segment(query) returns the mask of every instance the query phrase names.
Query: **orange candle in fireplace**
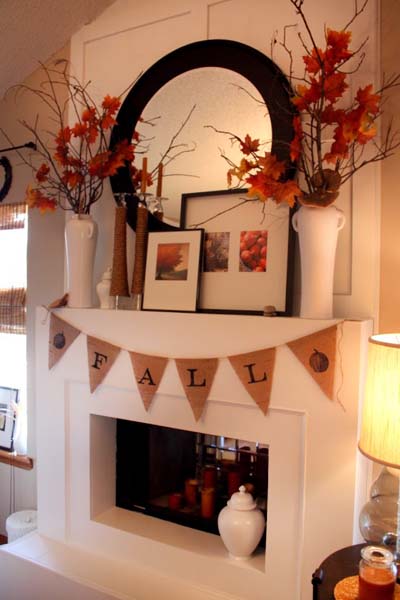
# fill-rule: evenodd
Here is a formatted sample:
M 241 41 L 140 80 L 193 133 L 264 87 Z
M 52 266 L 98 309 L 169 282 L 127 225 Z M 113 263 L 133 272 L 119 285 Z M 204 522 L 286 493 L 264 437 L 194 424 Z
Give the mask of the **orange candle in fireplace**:
M 204 488 L 201 493 L 201 516 L 205 518 L 213 518 L 215 511 L 215 489 L 211 488 Z
M 199 483 L 198 479 L 187 479 L 185 482 L 185 499 L 188 506 L 193 507 L 197 504 L 197 498 Z
M 239 469 L 236 465 L 231 467 L 231 468 L 228 472 L 228 493 L 229 497 L 231 497 L 233 493 L 239 492 L 239 488 L 241 483 L 241 474 Z
M 217 479 L 217 471 L 215 466 L 211 465 L 207 466 L 205 466 L 203 470 L 203 488 L 214 488 L 216 487 Z

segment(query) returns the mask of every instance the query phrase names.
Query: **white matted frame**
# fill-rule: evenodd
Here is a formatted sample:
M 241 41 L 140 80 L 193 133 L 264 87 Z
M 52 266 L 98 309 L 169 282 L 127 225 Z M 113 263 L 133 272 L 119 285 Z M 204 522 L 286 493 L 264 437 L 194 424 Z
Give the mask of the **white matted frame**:
M 5 387 L 0 387 L 0 449 L 12 451 L 13 449 L 14 436 L 16 419 L 16 409 L 19 399 L 19 390 L 17 389 Z
M 291 211 L 287 205 L 277 205 L 271 201 L 264 204 L 248 198 L 245 190 L 222 190 L 224 191 L 204 192 L 183 194 L 181 208 L 181 227 L 190 228 L 202 227 L 205 231 L 205 247 L 208 243 L 209 234 L 227 234 L 229 239 L 228 257 L 226 269 L 212 272 L 205 270 L 201 273 L 200 310 L 212 312 L 253 313 L 262 314 L 265 306 L 273 306 L 279 315 L 290 315 L 292 299 L 293 235 L 290 225 Z M 243 232 L 256 233 L 267 232 L 266 265 L 257 271 L 243 268 L 241 259 Z
M 193 312 L 197 310 L 199 295 L 200 263 L 202 252 L 204 229 L 183 230 L 160 232 L 150 232 L 148 236 L 147 258 L 146 263 L 144 291 L 142 307 L 145 310 L 159 310 Z

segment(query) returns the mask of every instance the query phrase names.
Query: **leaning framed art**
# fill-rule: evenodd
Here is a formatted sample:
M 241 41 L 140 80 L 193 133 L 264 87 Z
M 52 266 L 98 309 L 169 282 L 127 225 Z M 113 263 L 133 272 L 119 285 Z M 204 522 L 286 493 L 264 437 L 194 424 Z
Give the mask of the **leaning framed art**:
M 273 307 L 278 315 L 291 315 L 293 248 L 293 237 L 290 226 L 291 211 L 287 205 L 278 205 L 273 202 L 264 203 L 249 198 L 244 189 L 182 194 L 181 227 L 194 230 L 199 227 L 204 229 L 204 249 L 203 253 L 199 310 L 214 312 L 249 313 L 263 314 L 266 306 Z
M 202 255 L 203 233 L 202 229 L 159 232 L 149 232 L 148 241 L 143 300 L 142 308 L 146 310 L 195 311 L 198 306 L 199 290 L 200 260 Z
M 0 387 L 0 449 L 12 451 L 13 449 L 17 405 L 19 400 L 19 390 L 17 389 L 5 387 Z

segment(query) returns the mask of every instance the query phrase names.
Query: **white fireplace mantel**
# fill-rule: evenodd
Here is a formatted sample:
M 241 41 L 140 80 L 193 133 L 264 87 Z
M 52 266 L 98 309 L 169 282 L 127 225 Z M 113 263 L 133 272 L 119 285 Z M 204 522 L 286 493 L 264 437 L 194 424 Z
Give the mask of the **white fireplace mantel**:
M 356 540 L 359 508 L 366 499 L 366 463 L 357 451 L 357 427 L 365 358 L 366 340 L 371 328 L 370 321 L 328 321 L 229 315 L 61 309 L 56 314 L 83 331 L 57 365 L 48 372 L 48 321 L 44 310 L 37 311 L 37 446 L 39 531 L 4 548 L 8 561 L 21 560 L 29 570 L 34 564 L 43 573 L 67 579 L 69 585 L 82 585 L 87 598 L 111 598 L 144 599 L 157 598 L 213 598 L 265 600 L 306 600 L 311 596 L 310 575 L 327 554 Z M 269 443 L 270 453 L 266 552 L 240 564 L 229 558 L 219 537 L 115 507 L 113 478 L 115 441 L 112 424 L 115 417 Z M 89 390 L 85 333 L 101 338 L 128 350 L 172 358 L 199 357 L 219 357 L 219 365 L 203 417 L 196 423 L 182 389 L 173 360 L 169 361 L 159 389 L 148 413 L 144 408 L 136 386 L 128 354 L 123 350 L 101 386 L 91 395 Z M 330 326 L 339 322 L 335 401 L 329 401 L 284 343 Z M 226 356 L 273 346 L 278 347 L 269 413 L 264 416 L 237 379 Z

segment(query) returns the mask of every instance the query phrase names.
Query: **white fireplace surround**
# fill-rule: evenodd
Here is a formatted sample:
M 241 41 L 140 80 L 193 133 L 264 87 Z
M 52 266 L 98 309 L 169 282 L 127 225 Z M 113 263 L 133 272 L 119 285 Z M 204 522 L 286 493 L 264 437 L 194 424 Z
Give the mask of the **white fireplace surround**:
M 57 314 L 83 331 L 54 369 L 48 372 L 48 321 L 44 309 L 37 312 L 37 404 L 38 531 L 4 548 L 0 564 L 12 570 L 14 563 L 47 584 L 39 598 L 49 599 L 52 584 L 62 599 L 62 589 L 78 598 L 175 599 L 180 598 L 199 599 L 306 600 L 311 597 L 311 573 L 330 552 L 358 540 L 358 512 L 366 499 L 367 481 L 366 463 L 357 450 L 357 429 L 367 338 L 372 324 L 368 321 L 346 321 L 339 324 L 335 402 L 329 401 L 284 343 L 340 322 L 298 319 L 204 314 L 61 309 Z M 244 563 L 230 559 L 219 537 L 115 507 L 115 418 L 125 419 L 261 442 L 269 444 L 269 481 L 266 550 Z M 145 410 L 136 386 L 128 354 L 123 350 L 101 386 L 93 394 L 89 394 L 86 343 L 86 333 L 130 350 L 168 357 L 220 357 L 220 363 L 202 419 L 196 422 L 182 389 L 174 362 L 170 360 L 149 412 Z M 278 345 L 269 413 L 265 417 L 241 385 L 225 356 Z

